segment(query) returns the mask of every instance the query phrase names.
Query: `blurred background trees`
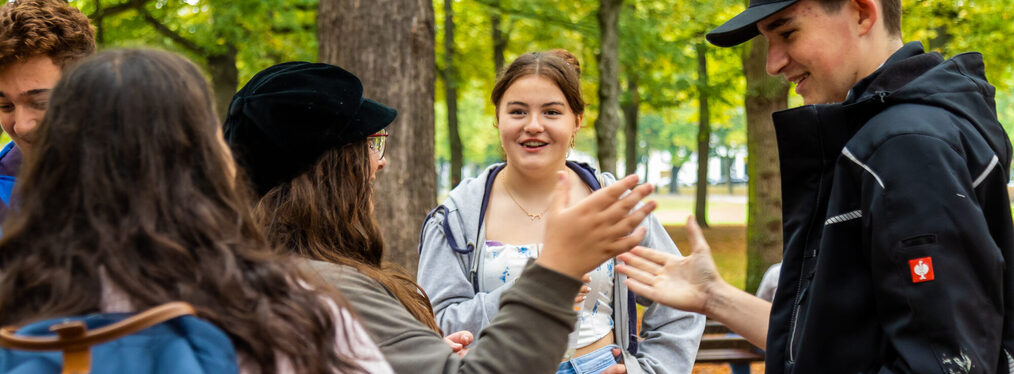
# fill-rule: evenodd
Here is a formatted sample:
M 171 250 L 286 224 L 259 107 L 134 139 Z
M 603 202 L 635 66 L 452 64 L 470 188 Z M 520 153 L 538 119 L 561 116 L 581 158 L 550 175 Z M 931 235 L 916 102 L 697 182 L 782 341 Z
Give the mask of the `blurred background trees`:
M 618 174 L 638 173 L 664 195 L 694 192 L 694 211 L 701 224 L 709 224 L 709 185 L 722 184 L 710 194 L 737 195 L 735 186 L 746 182 L 746 289 L 753 290 L 767 266 L 781 259 L 780 180 L 770 112 L 802 103 L 784 80 L 767 76 L 764 70 L 765 42 L 761 38 L 734 48 L 717 48 L 704 42 L 704 33 L 746 7 L 747 0 L 688 1 L 684 0 L 434 0 L 430 2 L 394 0 L 73 0 L 95 23 L 101 48 L 148 45 L 180 52 L 203 66 L 215 92 L 218 111 L 224 115 L 232 94 L 257 71 L 282 61 L 303 60 L 337 63 L 363 78 L 368 95 L 400 109 L 392 131 L 388 170 L 378 179 L 377 210 L 389 249 L 389 259 L 414 272 L 419 223 L 438 198 L 459 181 L 502 159 L 489 96 L 497 71 L 521 53 L 565 47 L 582 62 L 582 84 L 588 107 L 572 158 Z M 921 40 L 927 48 L 947 55 L 976 50 L 985 55 L 988 79 L 997 87 L 998 114 L 1010 133 L 1014 112 L 1014 43 L 1006 38 L 1014 33 L 1011 12 L 1014 0 L 904 0 L 903 40 Z

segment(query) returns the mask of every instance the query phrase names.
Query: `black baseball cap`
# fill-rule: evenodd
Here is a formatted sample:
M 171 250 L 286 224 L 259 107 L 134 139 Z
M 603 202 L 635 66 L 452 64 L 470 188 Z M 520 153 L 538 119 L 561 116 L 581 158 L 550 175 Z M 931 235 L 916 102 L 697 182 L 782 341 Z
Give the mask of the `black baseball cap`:
M 270 67 L 256 74 L 234 97 L 230 105 L 223 130 L 234 156 L 250 178 L 258 194 L 262 196 L 276 186 L 288 181 L 309 169 L 327 150 L 364 139 L 391 124 L 397 115 L 396 110 L 363 96 L 363 85 L 355 75 L 337 66 L 321 63 L 299 62 L 287 62 Z
M 746 42 L 759 34 L 756 23 L 798 2 L 800 0 L 751 0 L 747 9 L 737 15 L 706 35 L 706 39 L 711 43 L 720 47 L 731 47 Z

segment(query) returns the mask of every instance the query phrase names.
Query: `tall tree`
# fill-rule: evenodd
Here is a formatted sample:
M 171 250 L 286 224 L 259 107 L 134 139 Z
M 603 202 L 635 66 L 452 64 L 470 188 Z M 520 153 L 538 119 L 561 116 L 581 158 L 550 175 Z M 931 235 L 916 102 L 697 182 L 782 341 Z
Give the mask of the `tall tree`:
M 459 78 L 456 67 L 455 57 L 453 0 L 444 0 L 444 66 L 442 70 L 442 75 L 444 80 L 445 98 L 447 113 L 448 139 L 450 151 L 450 163 L 451 187 L 456 186 L 461 180 L 461 171 L 463 164 L 462 142 L 459 134 L 458 117 L 458 82 Z
M 500 11 L 499 0 L 494 0 L 495 6 L 490 8 L 491 35 L 493 50 L 494 74 L 499 74 L 503 68 L 505 63 L 504 53 L 507 47 L 509 37 L 509 33 L 503 31 L 501 9 Z
M 405 0 L 320 0 L 318 18 L 319 57 L 322 61 L 342 66 L 362 79 L 367 96 L 398 109 L 399 116 L 390 127 L 391 134 L 387 153 L 388 165 L 376 182 L 375 211 L 380 225 L 384 227 L 388 261 L 404 266 L 410 273 L 415 274 L 417 262 L 418 231 L 427 211 L 436 204 L 436 179 L 434 163 L 435 28 L 433 3 Z
M 638 82 L 639 76 L 635 73 L 628 73 L 628 91 L 629 99 L 622 106 L 625 122 L 625 174 L 630 174 L 636 172 L 638 160 L 638 119 L 640 103 L 640 96 L 638 90 Z
M 697 141 L 697 174 L 696 201 L 694 213 L 697 223 L 702 227 L 708 227 L 707 220 L 707 206 L 708 168 L 710 151 L 711 131 L 709 105 L 709 92 L 707 62 L 707 47 L 704 41 L 698 41 L 695 46 L 697 58 L 698 74 L 698 82 L 697 86 L 699 109 L 699 117 Z
M 742 63 L 747 85 L 745 99 L 748 155 L 747 168 L 749 181 L 748 189 L 747 240 L 747 266 L 746 291 L 755 292 L 766 269 L 771 265 L 781 260 L 782 249 L 781 188 L 777 143 L 771 113 L 787 107 L 788 84 L 784 79 L 767 75 L 766 70 L 767 40 L 763 37 L 756 37 L 745 46 Z
M 619 57 L 618 53 L 619 27 L 619 18 L 623 0 L 600 0 L 597 15 L 600 31 L 600 50 L 598 58 L 599 76 L 598 94 L 599 98 L 599 115 L 595 122 L 595 129 L 598 161 L 600 169 L 606 172 L 615 173 L 617 159 L 616 144 L 616 133 L 620 125 L 620 111 L 619 98 L 620 94 L 619 79 Z

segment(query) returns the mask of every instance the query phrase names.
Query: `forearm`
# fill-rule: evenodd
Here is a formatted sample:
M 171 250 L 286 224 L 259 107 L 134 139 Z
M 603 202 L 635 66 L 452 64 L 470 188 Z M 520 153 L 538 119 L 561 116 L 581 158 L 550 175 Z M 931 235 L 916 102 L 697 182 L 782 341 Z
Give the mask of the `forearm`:
M 771 313 L 771 303 L 736 288 L 723 281 L 711 289 L 705 305 L 705 315 L 724 324 L 732 331 L 742 336 L 753 344 L 762 349 L 766 349 L 766 343 L 770 313 Z
M 555 370 L 565 350 L 568 333 L 572 330 L 576 315 L 573 309 L 573 298 L 582 284 L 579 280 L 530 262 L 513 288 L 505 292 L 501 300 L 500 312 L 490 325 L 479 334 L 474 345 L 462 362 L 461 373 L 494 373 L 551 372 Z

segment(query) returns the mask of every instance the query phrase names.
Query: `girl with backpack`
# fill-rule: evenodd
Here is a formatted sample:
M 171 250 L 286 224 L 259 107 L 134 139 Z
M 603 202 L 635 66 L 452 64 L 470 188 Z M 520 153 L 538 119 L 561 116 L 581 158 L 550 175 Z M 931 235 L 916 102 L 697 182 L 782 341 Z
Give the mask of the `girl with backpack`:
M 49 318 L 96 313 L 135 312 L 173 301 L 184 301 L 195 307 L 197 315 L 223 330 L 235 347 L 241 373 L 281 373 L 392 372 L 378 350 L 347 309 L 341 296 L 302 272 L 291 260 L 274 254 L 251 214 L 248 195 L 237 189 L 236 169 L 221 133 L 210 90 L 199 69 L 180 55 L 155 50 L 117 50 L 99 53 L 66 72 L 53 91 L 50 104 L 16 190 L 20 203 L 4 224 L 0 252 L 0 325 L 24 324 Z
M 429 215 L 422 229 L 418 282 L 429 295 L 440 327 L 447 330 L 466 330 L 476 334 L 488 328 L 501 311 L 499 300 L 504 293 L 514 288 L 527 260 L 544 256 L 546 239 L 558 228 L 548 226 L 545 216 L 557 174 L 562 172 L 570 183 L 570 201 L 580 201 L 601 188 L 607 188 L 616 181 L 612 175 L 598 172 L 585 164 L 568 161 L 567 157 L 583 121 L 584 107 L 580 84 L 580 67 L 576 58 L 564 49 L 523 54 L 502 71 L 493 89 L 491 99 L 496 111 L 496 122 L 506 163 L 493 165 L 476 178 L 464 180 L 451 191 L 446 201 Z M 558 373 L 583 373 L 616 372 L 614 352 L 622 349 L 622 361 L 628 373 L 690 373 L 705 322 L 703 316 L 671 309 L 634 295 L 627 290 L 621 277 L 613 271 L 614 260 L 606 258 L 589 275 L 590 295 L 575 307 L 580 310 L 579 322 L 568 344 L 569 348 L 558 368 Z M 651 214 L 641 225 L 647 233 L 640 245 L 678 254 L 678 250 L 658 220 Z M 647 307 L 638 333 L 635 302 Z

